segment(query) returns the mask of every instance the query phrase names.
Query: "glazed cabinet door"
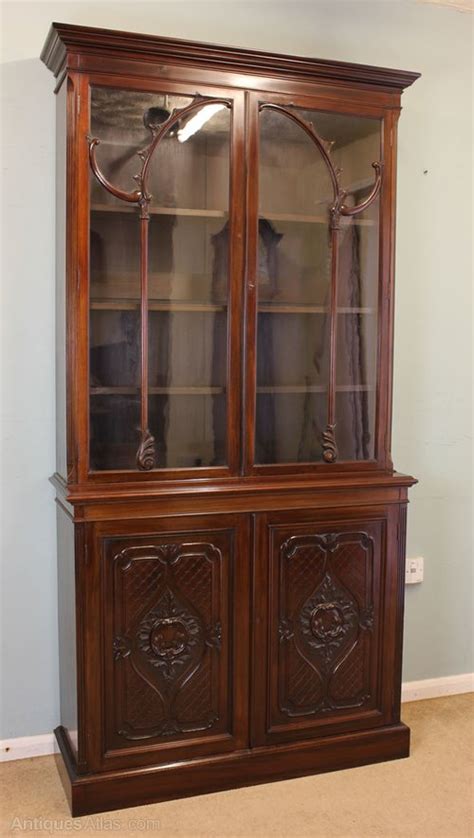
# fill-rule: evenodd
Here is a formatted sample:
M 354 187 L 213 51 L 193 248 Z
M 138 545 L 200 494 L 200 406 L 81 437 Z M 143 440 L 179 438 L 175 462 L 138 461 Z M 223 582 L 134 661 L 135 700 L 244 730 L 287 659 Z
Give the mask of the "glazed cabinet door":
M 394 653 L 393 623 L 396 612 L 395 595 L 388 602 L 386 589 L 396 585 L 397 573 L 395 554 L 389 556 L 387 550 L 391 513 L 381 516 L 380 510 L 371 514 L 304 512 L 260 516 L 258 526 L 256 577 L 256 627 L 253 694 L 254 716 L 254 741 L 261 744 L 305 737 L 319 736 L 382 724 L 390 716 Z
M 384 279 L 381 270 L 381 196 L 383 192 L 383 120 L 373 110 L 363 115 L 343 111 L 328 112 L 317 99 L 295 101 L 294 97 L 277 95 L 264 98 L 256 93 L 251 96 L 249 133 L 252 148 L 249 205 L 247 340 L 249 349 L 247 384 L 247 469 L 259 473 L 342 467 L 349 468 L 376 461 L 383 455 L 378 440 L 377 395 L 381 374 L 379 299 Z
M 248 570 L 247 520 L 234 516 L 216 516 L 209 518 L 166 519 L 140 525 L 122 526 L 123 534 L 114 527 L 100 536 L 99 549 L 103 583 L 103 639 L 105 764 L 118 763 L 133 764 L 134 760 L 156 762 L 232 750 L 247 745 Z
M 115 87 L 91 79 L 87 172 L 89 183 L 89 383 L 89 472 L 106 481 L 108 471 L 122 471 L 125 478 L 159 469 L 160 477 L 223 476 L 236 472 L 239 464 L 240 342 L 242 263 L 243 185 L 242 176 L 244 93 L 205 87 L 198 93 L 178 84 L 142 83 L 142 89 Z

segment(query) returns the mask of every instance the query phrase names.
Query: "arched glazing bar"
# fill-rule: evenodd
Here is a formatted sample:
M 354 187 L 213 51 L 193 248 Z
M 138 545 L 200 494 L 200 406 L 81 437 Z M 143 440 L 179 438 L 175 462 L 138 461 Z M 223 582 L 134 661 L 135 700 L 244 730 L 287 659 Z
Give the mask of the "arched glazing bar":
M 198 94 L 191 103 L 180 109 L 174 109 L 166 119 L 158 124 L 150 120 L 147 125 L 152 137 L 151 143 L 146 147 L 136 152 L 141 161 L 141 171 L 132 177 L 137 182 L 137 189 L 130 191 L 123 190 L 111 183 L 100 169 L 96 155 L 96 149 L 100 142 L 99 138 L 88 138 L 89 146 L 89 160 L 92 171 L 98 182 L 112 195 L 122 201 L 134 204 L 139 208 L 140 232 L 140 307 L 141 321 L 140 348 L 141 364 L 140 389 L 141 394 L 140 415 L 140 442 L 136 456 L 137 467 L 141 470 L 147 471 L 156 467 L 156 449 L 155 440 L 149 429 L 148 407 L 148 246 L 151 194 L 148 188 L 151 160 L 162 138 L 182 121 L 200 109 L 209 105 L 221 105 L 230 109 L 232 104 L 229 99 L 217 97 L 204 97 Z
M 336 375 L 337 353 L 337 310 L 338 288 L 338 258 L 340 223 L 341 216 L 354 216 L 366 210 L 376 199 L 381 189 L 383 164 L 379 161 L 373 161 L 372 166 L 375 171 L 374 185 L 369 195 L 359 204 L 350 207 L 344 203 L 348 193 L 340 184 L 341 171 L 333 165 L 330 155 L 331 143 L 324 140 L 319 136 L 312 122 L 303 119 L 292 108 L 270 103 L 261 103 L 259 107 L 260 112 L 266 110 L 274 111 L 283 115 L 292 121 L 304 131 L 318 149 L 325 164 L 331 181 L 333 193 L 331 205 L 329 209 L 329 225 L 331 240 L 330 309 L 330 346 L 327 424 L 322 434 L 321 441 L 324 461 L 328 463 L 336 462 L 338 455 L 336 436 Z

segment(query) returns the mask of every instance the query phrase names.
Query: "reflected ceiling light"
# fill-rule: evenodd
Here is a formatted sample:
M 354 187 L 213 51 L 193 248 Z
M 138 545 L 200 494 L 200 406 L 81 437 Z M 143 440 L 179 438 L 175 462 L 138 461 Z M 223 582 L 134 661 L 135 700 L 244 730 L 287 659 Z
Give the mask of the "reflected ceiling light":
M 211 104 L 205 106 L 194 115 L 189 120 L 184 126 L 185 127 L 179 129 L 177 136 L 179 142 L 183 143 L 199 130 L 217 113 L 226 107 L 224 104 Z

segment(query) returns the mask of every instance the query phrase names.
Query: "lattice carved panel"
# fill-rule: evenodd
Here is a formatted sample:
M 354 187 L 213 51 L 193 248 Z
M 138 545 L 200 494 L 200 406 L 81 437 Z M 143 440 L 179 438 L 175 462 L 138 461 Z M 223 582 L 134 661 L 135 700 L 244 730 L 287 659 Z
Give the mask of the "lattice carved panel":
M 374 631 L 374 599 L 373 584 L 374 562 L 374 540 L 367 532 L 342 532 L 291 536 L 280 545 L 278 557 L 279 578 L 278 627 L 278 704 L 280 713 L 286 717 L 318 716 L 349 707 L 363 707 L 371 700 L 370 661 Z
M 128 740 L 144 740 L 162 737 L 168 739 L 211 729 L 219 720 L 219 673 L 222 644 L 229 641 L 223 634 L 221 607 L 226 595 L 222 551 L 215 544 L 204 542 L 167 543 L 126 547 L 113 556 L 113 596 L 114 618 L 113 641 L 110 653 L 114 659 L 116 697 L 116 734 Z

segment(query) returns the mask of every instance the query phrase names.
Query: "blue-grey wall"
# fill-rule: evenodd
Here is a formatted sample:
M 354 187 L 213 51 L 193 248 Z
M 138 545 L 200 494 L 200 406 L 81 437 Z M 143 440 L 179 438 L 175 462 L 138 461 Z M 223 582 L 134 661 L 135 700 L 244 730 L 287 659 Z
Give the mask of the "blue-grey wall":
M 394 411 L 394 456 L 397 469 L 415 474 L 421 482 L 410 494 L 408 553 L 425 556 L 425 583 L 407 591 L 404 679 L 413 680 L 472 671 L 472 626 L 470 464 L 471 445 L 470 302 L 472 275 L 470 242 L 472 215 L 469 186 L 471 141 L 470 101 L 471 16 L 454 10 L 405 0 L 365 2 L 357 0 L 262 2 L 159 2 L 147 3 L 4 3 L 2 9 L 4 106 L 2 148 L 3 162 L 3 377 L 2 419 L 4 482 L 1 568 L 2 580 L 2 738 L 37 734 L 51 730 L 58 723 L 55 532 L 53 493 L 47 479 L 54 469 L 54 115 L 53 78 L 37 59 L 51 20 L 56 20 L 395 67 L 421 71 L 424 77 L 405 93 L 400 126 L 397 255 L 397 297 Z

